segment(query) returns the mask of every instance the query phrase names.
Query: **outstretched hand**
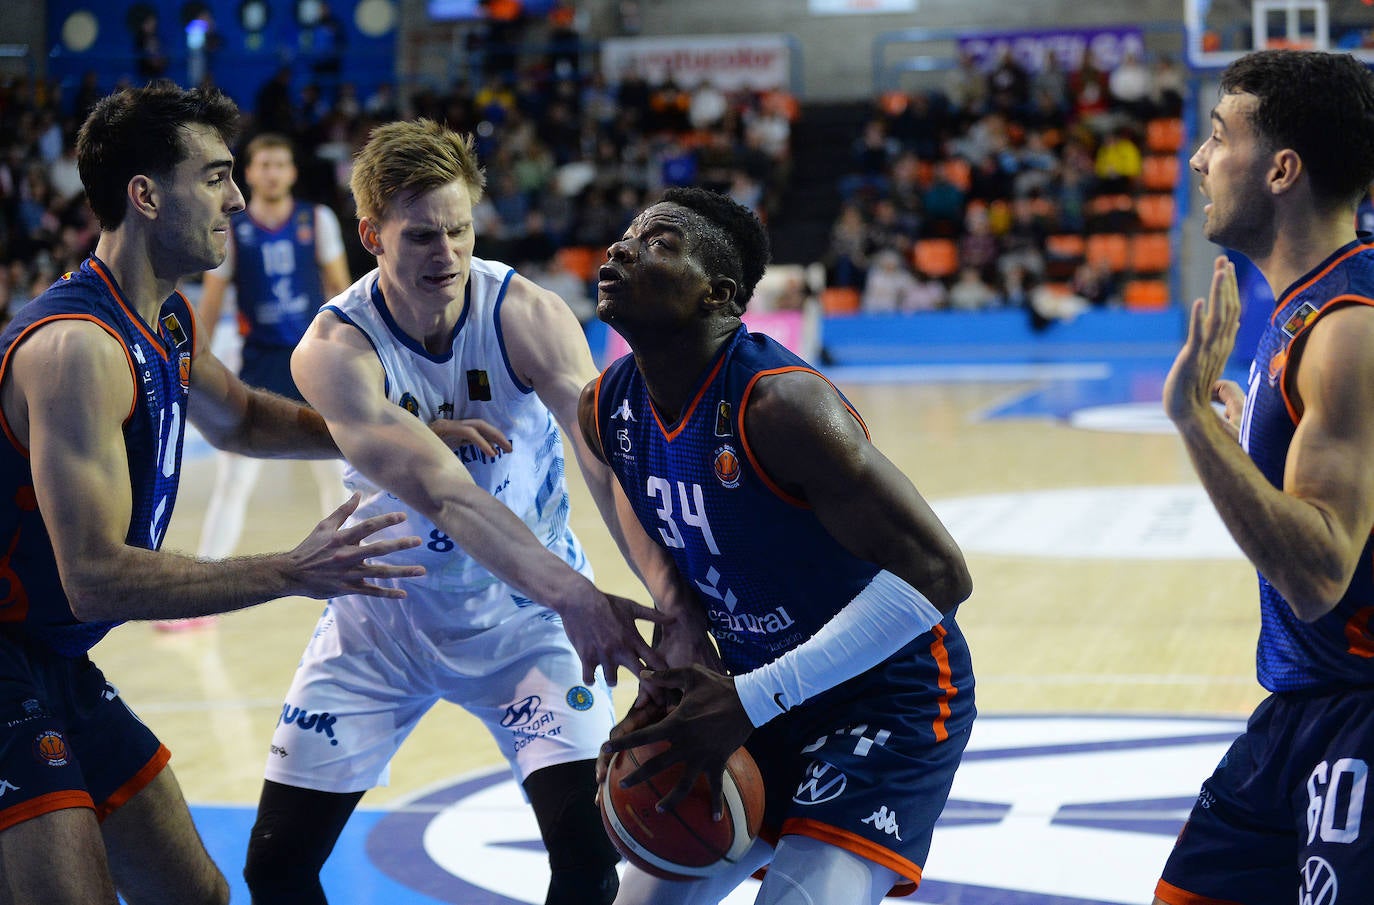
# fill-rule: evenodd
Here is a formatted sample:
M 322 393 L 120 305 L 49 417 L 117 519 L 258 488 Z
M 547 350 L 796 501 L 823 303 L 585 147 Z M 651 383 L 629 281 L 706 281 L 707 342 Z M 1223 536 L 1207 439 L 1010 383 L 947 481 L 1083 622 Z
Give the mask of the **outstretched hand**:
M 600 667 L 608 685 L 613 686 L 617 683 L 617 671 L 621 666 L 637 674 L 645 668 L 656 669 L 666 665 L 662 658 L 640 634 L 637 619 L 661 624 L 668 618 L 665 614 L 622 597 L 605 593 L 593 587 L 593 592 L 577 602 L 556 608 L 563 620 L 564 630 L 582 662 L 584 683 L 592 684 L 596 668 Z
M 672 809 L 689 794 L 698 775 L 705 774 L 710 787 L 713 815 L 719 818 L 723 811 L 722 778 L 728 757 L 746 741 L 754 729 L 737 695 L 732 678 L 698 666 L 641 674 L 640 681 L 655 686 L 659 692 L 681 692 L 680 703 L 659 720 L 642 726 L 646 716 L 664 710 L 650 703 L 637 716 L 634 710 L 601 749 L 606 754 L 658 741 L 666 741 L 670 744 L 664 752 L 650 759 L 623 779 L 623 785 L 630 786 L 648 779 L 675 763 L 683 764 L 683 772 L 678 782 L 659 803 L 660 810 Z
M 322 520 L 298 546 L 287 554 L 290 593 L 321 599 L 347 594 L 360 594 L 388 598 L 405 598 L 405 591 L 399 588 L 378 585 L 372 582 L 380 579 L 415 578 L 425 575 L 424 567 L 417 565 L 386 565 L 372 560 L 420 545 L 421 539 L 416 536 L 392 538 L 366 544 L 367 537 L 406 520 L 404 513 L 394 512 L 368 518 L 346 528 L 342 526 L 358 507 L 361 497 L 355 492 L 344 504 Z
M 1234 346 L 1241 310 L 1234 265 L 1223 255 L 1215 259 L 1209 297 L 1194 301 L 1190 311 L 1188 335 L 1165 381 L 1163 398 L 1166 415 L 1177 424 L 1203 415 L 1213 416 L 1211 404 L 1214 398 L 1223 402 L 1227 409 L 1226 422 L 1234 424 L 1231 417 L 1238 393 L 1242 404 L 1244 398 L 1237 386 L 1233 391 L 1220 379 Z

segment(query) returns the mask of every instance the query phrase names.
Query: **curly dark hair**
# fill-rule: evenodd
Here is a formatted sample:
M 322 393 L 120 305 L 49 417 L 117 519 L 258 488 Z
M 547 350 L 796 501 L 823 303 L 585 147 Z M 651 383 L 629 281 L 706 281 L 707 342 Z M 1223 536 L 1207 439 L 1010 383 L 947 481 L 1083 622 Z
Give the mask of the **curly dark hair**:
M 1221 75 L 1221 93 L 1249 93 L 1259 100 L 1251 121 L 1271 150 L 1290 148 L 1297 153 L 1310 177 L 1316 199 L 1327 204 L 1358 204 L 1374 177 L 1374 73 L 1351 55 L 1312 51 L 1267 50 L 1250 53 L 1230 65 Z
M 188 125 L 206 125 L 216 130 L 227 145 L 231 145 L 238 129 L 239 111 L 233 100 L 215 88 L 186 90 L 165 79 L 141 88 L 127 88 L 100 99 L 82 126 L 77 137 L 77 167 L 91 207 L 103 230 L 114 230 L 122 224 L 126 209 L 126 192 L 130 179 L 139 174 L 165 176 L 188 155 L 181 130 Z
M 697 239 L 701 257 L 708 270 L 735 280 L 739 288 L 735 301 L 742 313 L 772 257 L 767 232 L 757 216 L 748 208 L 721 194 L 696 187 L 675 187 L 664 192 L 661 201 L 675 204 L 693 211 L 706 221 L 708 227 Z

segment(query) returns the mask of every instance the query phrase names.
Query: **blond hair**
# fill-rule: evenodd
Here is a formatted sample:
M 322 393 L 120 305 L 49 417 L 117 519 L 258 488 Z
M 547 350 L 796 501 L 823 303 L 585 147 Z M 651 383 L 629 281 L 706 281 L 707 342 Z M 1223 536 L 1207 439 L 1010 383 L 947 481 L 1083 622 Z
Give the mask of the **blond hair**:
M 481 199 L 486 175 L 477 160 L 472 136 L 458 133 L 431 119 L 387 123 L 374 129 L 365 145 L 356 155 L 350 183 L 359 218 L 384 219 L 391 203 L 399 194 L 430 191 L 461 179 L 466 184 L 474 204 Z
M 291 154 L 294 163 L 294 146 L 290 139 L 283 135 L 275 133 L 260 133 L 247 143 L 243 152 L 244 166 L 251 165 L 253 158 L 258 152 L 271 149 L 282 149 Z

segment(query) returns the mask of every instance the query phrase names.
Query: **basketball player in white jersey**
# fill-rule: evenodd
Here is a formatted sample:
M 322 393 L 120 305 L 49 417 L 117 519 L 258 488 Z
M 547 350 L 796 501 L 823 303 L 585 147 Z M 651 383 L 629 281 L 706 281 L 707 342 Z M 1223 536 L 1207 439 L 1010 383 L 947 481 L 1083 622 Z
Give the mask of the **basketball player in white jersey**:
M 617 887 L 616 853 L 605 837 L 595 804 L 594 760 L 614 721 L 608 688 L 617 668 L 661 667 L 665 661 L 640 638 L 635 619 L 666 620 L 658 612 L 596 590 L 579 543 L 569 530 L 560 424 L 565 429 L 602 515 L 661 608 L 672 611 L 685 597 L 668 562 L 629 514 L 622 532 L 610 471 L 589 454 L 576 423 L 580 390 L 596 373 L 580 326 L 563 301 L 500 264 L 473 258 L 472 209 L 484 182 L 469 138 L 424 120 L 386 124 L 375 131 L 355 161 L 351 184 L 358 208 L 360 238 L 379 266 L 321 310 L 293 355 L 293 376 L 307 401 L 325 418 L 348 463 L 344 482 L 364 495 L 356 517 L 401 505 L 424 544 L 395 561 L 424 563 L 427 580 L 405 584 L 406 606 L 375 606 L 362 596 L 331 599 L 306 649 L 275 732 L 245 872 L 255 905 L 324 903 L 318 873 L 364 790 L 386 781 L 389 760 L 422 715 L 440 698 L 460 704 L 485 722 L 530 799 L 551 858 L 550 904 L 611 903 Z

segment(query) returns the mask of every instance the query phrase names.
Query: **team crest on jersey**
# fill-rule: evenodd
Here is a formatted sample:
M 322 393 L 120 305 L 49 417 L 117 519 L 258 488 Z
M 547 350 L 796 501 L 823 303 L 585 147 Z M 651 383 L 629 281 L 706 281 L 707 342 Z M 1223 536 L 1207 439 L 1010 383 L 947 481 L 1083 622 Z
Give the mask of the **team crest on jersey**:
M 183 352 L 179 355 L 178 362 L 178 375 L 181 388 L 184 393 L 189 391 L 189 387 L 191 367 L 191 354 L 188 352 Z
M 592 692 L 584 686 L 579 685 L 572 688 L 567 692 L 566 699 L 568 706 L 577 711 L 584 711 L 589 710 L 593 706 L 594 700 Z
M 411 393 L 405 391 L 398 402 L 400 406 L 413 415 L 419 417 L 419 403 Z
M 715 475 L 721 484 L 727 488 L 734 488 L 739 486 L 742 474 L 739 458 L 734 448 L 728 443 L 716 449 L 713 458 L 712 466 Z
M 310 244 L 313 240 L 313 212 L 309 211 L 302 211 L 298 214 L 296 229 L 296 241 L 301 244 Z
M 1287 362 L 1288 356 L 1288 348 L 1285 346 L 1277 351 L 1270 359 L 1267 368 L 1267 379 L 1270 386 L 1275 385 L 1280 374 Z
M 718 403 L 714 429 L 714 435 L 717 437 L 729 437 L 733 435 L 731 424 L 731 407 L 729 403 L 723 400 Z
M 1301 305 L 1290 317 L 1281 328 L 1284 333 L 1291 338 L 1312 322 L 1319 315 L 1319 310 L 1309 302 Z
M 67 745 L 62 733 L 55 730 L 48 730 L 39 734 L 34 743 L 34 754 L 39 761 L 53 767 L 65 766 L 69 761 L 69 753 Z

